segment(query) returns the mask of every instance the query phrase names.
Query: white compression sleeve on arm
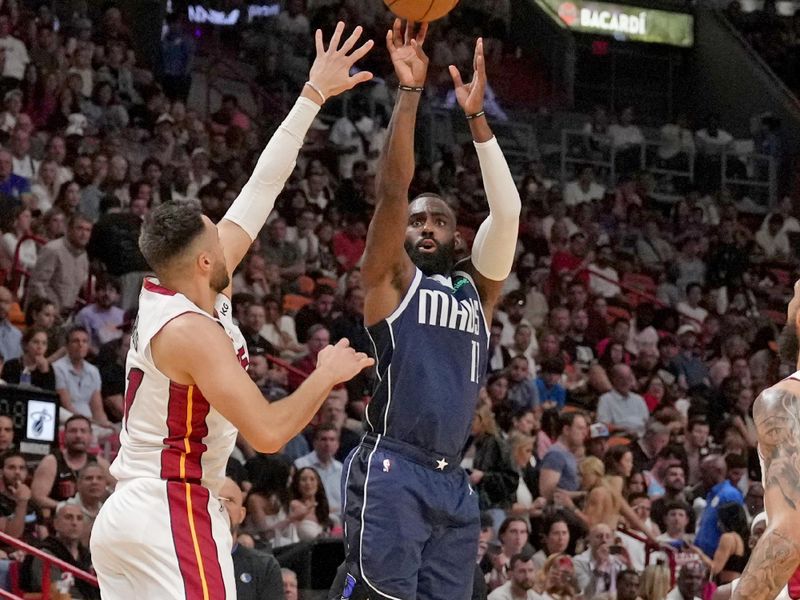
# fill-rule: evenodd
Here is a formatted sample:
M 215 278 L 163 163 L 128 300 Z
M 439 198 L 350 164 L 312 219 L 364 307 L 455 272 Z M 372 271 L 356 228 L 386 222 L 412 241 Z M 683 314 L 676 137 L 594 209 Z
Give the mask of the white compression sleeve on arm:
M 319 105 L 304 97 L 300 97 L 263 151 L 251 176 L 227 212 L 224 218 L 237 224 L 254 240 L 264 225 L 277 197 L 294 168 L 298 154 L 308 130 L 320 109 Z
M 491 213 L 481 225 L 474 240 L 471 255 L 472 262 L 479 273 L 490 280 L 499 281 L 506 279 L 510 273 L 515 256 L 518 234 L 521 200 L 507 163 L 495 137 L 488 141 L 475 144 L 481 167 L 486 195 Z

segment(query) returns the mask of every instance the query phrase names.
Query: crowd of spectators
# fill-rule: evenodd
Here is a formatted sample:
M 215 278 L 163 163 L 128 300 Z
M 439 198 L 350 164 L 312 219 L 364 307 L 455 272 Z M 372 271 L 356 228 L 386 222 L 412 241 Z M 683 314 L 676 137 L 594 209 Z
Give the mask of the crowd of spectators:
M 463 461 L 484 513 L 476 563 L 475 598 L 692 600 L 707 582 L 725 583 L 740 573 L 758 530 L 763 499 L 750 406 L 760 390 L 788 374 L 777 349 L 779 320 L 794 278 L 790 243 L 800 229 L 794 202 L 787 198 L 761 222 L 742 214 L 728 189 L 691 190 L 671 207 L 652 201 L 645 177 L 627 174 L 602 186 L 588 166 L 562 187 L 539 160 L 530 162 L 518 180 L 523 204 L 517 260 L 491 328 L 489 365 Z M 0 288 L 0 376 L 8 384 L 34 385 L 59 395 L 63 443 L 29 472 L 24 458 L 15 452 L 11 419 L 0 415 L 0 529 L 82 568 L 92 568 L 87 543 L 93 519 L 113 485 L 107 469 L 115 451 L 125 388 L 125 362 L 142 278 L 149 270 L 136 245 L 141 221 L 152 207 L 165 202 L 199 203 L 211 220 L 219 220 L 244 183 L 265 142 L 263 131 L 284 115 L 250 117 L 231 95 L 207 119 L 186 103 L 195 43 L 176 18 L 168 18 L 160 66 L 149 69 L 138 63 L 123 13 L 113 5 L 97 16 L 79 13 L 58 21 L 44 5 L 35 14 L 5 3 L 0 15 L 0 219 L 3 229 L 0 259 L 6 286 Z M 373 178 L 393 99 L 391 82 L 382 80 L 348 98 L 345 114 L 317 121 L 272 216 L 233 280 L 233 310 L 250 352 L 249 374 L 269 402 L 278 402 L 297 387 L 325 345 L 346 336 L 360 352 L 373 350 L 363 326 L 363 294 L 359 264 L 375 195 Z M 259 455 L 241 439 L 229 464 L 231 512 L 240 599 L 274 588 L 291 600 L 314 579 L 311 546 L 342 536 L 340 483 L 343 461 L 363 433 L 361 419 L 374 382 L 369 372 L 333 391 L 312 424 L 275 456 Z M 244 48 L 264 48 L 261 81 L 295 91 L 307 74 L 312 29 L 348 12 L 378 31 L 385 20 L 380 3 L 351 1 L 344 6 L 290 0 L 271 26 L 245 37 Z M 436 192 L 454 207 L 467 242 L 487 212 L 477 158 L 470 143 L 418 166 L 411 193 Z M 471 60 L 469 38 L 475 26 L 433 29 L 428 45 L 434 67 Z M 664 135 L 676 147 L 660 158 L 678 161 L 688 142 L 711 145 L 721 138 L 715 124 L 692 136 L 678 119 Z M 42 564 L 8 549 L 2 567 L 20 569 L 24 589 L 36 591 Z M 634 115 L 624 111 L 608 131 L 623 149 L 636 139 Z M 498 1 L 489 28 L 501 47 L 508 10 Z M 587 126 L 586 157 L 604 117 L 597 114 Z M 97 598 L 97 590 L 75 581 L 73 598 Z

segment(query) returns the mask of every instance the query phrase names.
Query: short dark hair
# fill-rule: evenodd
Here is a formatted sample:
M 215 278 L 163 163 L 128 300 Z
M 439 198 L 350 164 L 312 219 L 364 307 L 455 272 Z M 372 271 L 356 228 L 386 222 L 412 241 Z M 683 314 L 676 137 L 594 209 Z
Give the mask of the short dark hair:
M 559 415 L 559 433 L 561 433 L 565 427 L 569 426 L 570 427 L 573 425 L 574 421 L 577 417 L 582 417 L 587 424 L 591 423 L 590 422 L 586 414 L 579 410 L 575 410 L 577 411 L 563 412 Z
M 528 562 L 532 560 L 533 556 L 530 552 L 523 551 L 512 556 L 509 563 L 509 569 L 513 570 L 517 563 L 522 562 Z
M 339 430 L 334 424 L 330 423 L 320 423 L 314 430 L 314 441 L 318 438 L 319 434 L 329 431 L 335 432 L 339 436 Z
M 65 429 L 73 422 L 81 420 L 86 422 L 91 429 L 91 420 L 87 417 L 81 414 L 75 414 L 70 417 L 65 421 L 64 426 Z
M 635 577 L 638 581 L 641 575 L 636 571 L 631 569 L 627 569 L 622 571 L 617 574 L 617 582 L 620 578 L 627 577 Z
M 664 511 L 664 515 L 668 514 L 671 510 L 682 510 L 688 515 L 690 514 L 691 508 L 687 503 L 677 500 L 667 502 Z
M 563 374 L 565 367 L 564 360 L 559 357 L 551 357 L 543 360 L 541 364 L 541 369 L 542 374 Z
M 73 334 L 77 332 L 82 332 L 88 336 L 90 335 L 88 330 L 85 326 L 81 325 L 72 325 L 68 330 L 66 336 L 66 340 L 69 341 Z
M 183 253 L 186 249 L 204 230 L 201 210 L 199 206 L 190 204 L 165 203 L 156 208 L 146 217 L 142 226 L 139 242 L 139 247 L 145 259 L 153 270 L 158 270 L 166 267 L 171 260 Z
M 23 454 L 16 448 L 12 448 L 3 453 L 0 457 L 0 466 L 4 467 L 7 460 L 11 458 L 17 457 L 21 458 L 25 461 L 27 467 L 27 460 Z
M 334 296 L 336 295 L 335 290 L 330 286 L 325 284 L 321 284 L 316 286 L 314 290 L 313 297 L 315 300 L 319 298 L 324 295 L 329 295 Z

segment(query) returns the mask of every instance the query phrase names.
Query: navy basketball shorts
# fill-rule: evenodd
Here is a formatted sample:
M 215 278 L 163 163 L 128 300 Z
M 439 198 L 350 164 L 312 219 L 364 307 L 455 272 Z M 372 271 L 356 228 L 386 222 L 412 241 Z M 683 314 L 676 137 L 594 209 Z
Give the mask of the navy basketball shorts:
M 345 460 L 342 490 L 346 553 L 344 582 L 338 577 L 329 597 L 346 599 L 368 597 L 372 600 L 468 600 L 471 596 L 480 527 L 477 495 L 469 486 L 467 474 L 459 467 L 459 458 L 438 456 L 396 440 L 369 433 Z

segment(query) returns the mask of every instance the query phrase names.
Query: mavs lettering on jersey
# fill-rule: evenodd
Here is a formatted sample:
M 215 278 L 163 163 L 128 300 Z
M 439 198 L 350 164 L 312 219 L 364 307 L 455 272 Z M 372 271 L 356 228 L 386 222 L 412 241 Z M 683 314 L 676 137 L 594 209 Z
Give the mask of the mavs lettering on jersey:
M 452 273 L 452 283 L 445 277 L 425 277 L 418 269 L 411 286 L 395 313 L 368 329 L 374 345 L 379 380 L 367 410 L 367 425 L 370 430 L 449 457 L 460 455 L 470 427 L 487 360 L 488 334 L 478 293 L 469 275 L 458 270 Z

